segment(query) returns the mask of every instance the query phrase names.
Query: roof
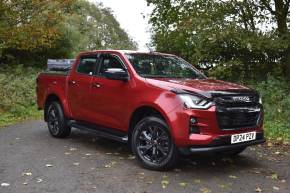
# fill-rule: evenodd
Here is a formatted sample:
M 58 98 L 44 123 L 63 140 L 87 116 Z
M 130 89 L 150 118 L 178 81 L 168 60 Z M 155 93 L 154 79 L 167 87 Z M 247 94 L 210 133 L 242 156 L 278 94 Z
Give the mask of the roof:
M 146 51 L 127 50 L 117 50 L 109 49 L 107 50 L 96 50 L 81 52 L 80 54 L 92 53 L 97 52 L 118 52 L 124 54 L 136 54 L 134 53 L 139 54 L 154 54 L 158 55 L 156 54 L 164 55 L 175 56 L 172 54 L 158 52 Z

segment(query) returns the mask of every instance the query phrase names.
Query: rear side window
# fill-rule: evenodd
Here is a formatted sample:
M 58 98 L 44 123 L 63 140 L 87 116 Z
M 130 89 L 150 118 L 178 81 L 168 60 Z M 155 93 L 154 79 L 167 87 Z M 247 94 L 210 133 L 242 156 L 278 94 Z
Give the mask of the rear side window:
M 82 57 L 80 60 L 80 62 L 77 69 L 77 72 L 84 74 L 92 75 L 95 74 L 96 70 L 97 62 L 97 56 L 85 56 L 87 57 Z

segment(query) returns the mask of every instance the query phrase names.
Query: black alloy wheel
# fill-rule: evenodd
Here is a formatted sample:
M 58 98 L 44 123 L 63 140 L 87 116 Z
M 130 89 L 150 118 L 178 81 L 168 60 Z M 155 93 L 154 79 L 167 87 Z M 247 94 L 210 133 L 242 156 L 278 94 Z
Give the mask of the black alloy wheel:
M 139 122 L 135 128 L 132 137 L 133 137 L 132 142 L 132 148 L 137 157 L 141 162 L 144 167 L 149 169 L 156 170 L 161 170 L 168 169 L 173 166 L 177 159 L 177 150 L 171 138 L 167 124 L 161 119 L 157 117 L 146 117 Z
M 46 112 L 47 118 L 47 123 L 50 134 L 54 137 L 61 138 L 67 137 L 71 132 L 71 128 L 67 125 L 67 121 L 64 115 L 61 105 L 57 102 L 51 102 L 46 110 L 48 111 Z

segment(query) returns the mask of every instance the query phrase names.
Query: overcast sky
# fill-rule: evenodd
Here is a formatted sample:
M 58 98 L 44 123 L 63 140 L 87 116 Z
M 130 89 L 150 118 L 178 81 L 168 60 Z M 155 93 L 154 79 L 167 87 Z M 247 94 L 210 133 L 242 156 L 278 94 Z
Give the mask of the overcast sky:
M 88 0 L 92 2 L 103 3 L 104 6 L 112 9 L 113 13 L 123 29 L 138 43 L 140 51 L 141 50 L 148 50 L 146 46 L 146 44 L 150 42 L 150 35 L 149 30 L 150 28 L 148 22 L 148 17 L 152 9 L 152 8 L 148 7 L 146 1 L 144 0 Z

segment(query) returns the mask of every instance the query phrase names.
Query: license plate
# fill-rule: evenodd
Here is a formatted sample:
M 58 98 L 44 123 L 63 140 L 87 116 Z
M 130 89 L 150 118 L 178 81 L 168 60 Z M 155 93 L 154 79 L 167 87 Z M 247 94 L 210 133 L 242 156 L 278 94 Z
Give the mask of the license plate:
M 247 132 L 249 133 L 244 133 L 232 135 L 231 138 L 231 144 L 239 143 L 249 141 L 255 140 L 256 138 L 256 132 Z

